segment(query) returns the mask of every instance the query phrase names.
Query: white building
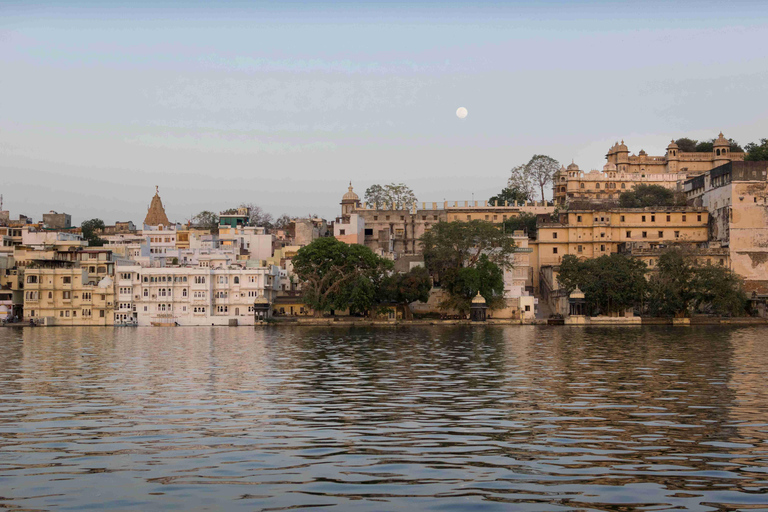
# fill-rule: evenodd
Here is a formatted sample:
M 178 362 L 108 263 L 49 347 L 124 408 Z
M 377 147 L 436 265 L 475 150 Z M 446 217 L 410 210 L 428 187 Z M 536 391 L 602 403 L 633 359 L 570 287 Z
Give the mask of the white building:
M 276 297 L 279 284 L 279 267 L 209 267 L 149 268 L 136 265 L 126 265 L 117 267 L 115 323 L 134 322 L 141 326 L 162 324 L 171 325 L 253 325 L 256 321 L 256 313 L 260 310 L 267 316 Z

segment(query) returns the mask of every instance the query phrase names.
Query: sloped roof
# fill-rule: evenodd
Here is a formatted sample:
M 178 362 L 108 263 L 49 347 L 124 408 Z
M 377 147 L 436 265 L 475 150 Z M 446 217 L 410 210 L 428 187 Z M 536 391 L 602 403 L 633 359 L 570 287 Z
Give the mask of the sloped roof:
M 162 225 L 166 226 L 170 224 L 163 206 L 159 193 L 158 187 L 156 187 L 156 193 L 152 199 L 146 216 L 144 222 L 145 225 L 153 226 Z

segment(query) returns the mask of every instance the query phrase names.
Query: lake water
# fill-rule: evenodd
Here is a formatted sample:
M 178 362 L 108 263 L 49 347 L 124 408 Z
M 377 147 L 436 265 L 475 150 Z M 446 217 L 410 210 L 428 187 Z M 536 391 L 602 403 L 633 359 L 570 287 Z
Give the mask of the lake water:
M 384 329 L 336 328 L 50 328 L 0 329 L 0 508 L 30 510 L 412 510 L 740 510 L 768 507 L 768 328 L 595 328 L 486 326 L 477 328 L 420 327 Z

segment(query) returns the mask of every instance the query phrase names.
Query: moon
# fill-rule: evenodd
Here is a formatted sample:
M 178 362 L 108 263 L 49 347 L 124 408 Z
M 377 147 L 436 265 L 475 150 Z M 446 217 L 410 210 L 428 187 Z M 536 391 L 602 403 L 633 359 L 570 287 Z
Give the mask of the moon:
M 463 119 L 467 117 L 468 113 L 468 111 L 465 107 L 461 107 L 456 110 L 456 115 L 459 119 Z

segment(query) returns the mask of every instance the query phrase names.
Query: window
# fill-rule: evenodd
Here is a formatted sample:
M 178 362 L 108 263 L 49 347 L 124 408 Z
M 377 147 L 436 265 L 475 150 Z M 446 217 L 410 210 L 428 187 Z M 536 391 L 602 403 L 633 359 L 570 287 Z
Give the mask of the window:
M 583 183 L 581 183 L 580 186 L 581 189 L 584 189 L 585 188 L 585 184 Z
M 525 307 L 525 311 L 528 312 L 530 312 L 531 309 L 529 308 L 531 308 L 530 305 L 526 305 Z
M 240 280 L 238 276 L 235 276 L 234 279 L 233 283 L 236 284 L 240 284 Z
M 85 300 L 91 300 L 91 292 L 84 292 L 82 295 L 82 299 Z
M 471 220 L 471 215 L 467 215 L 467 216 L 466 220 L 469 221 Z
M 646 217 L 644 214 L 642 217 L 642 222 L 646 222 Z
M 558 233 L 557 232 L 553 232 L 552 234 L 552 238 L 555 239 L 559 238 L 558 237 Z
M 625 216 L 623 215 L 621 215 L 620 220 L 621 222 L 625 222 Z
M 666 216 L 666 221 L 669 222 L 671 221 L 671 216 L 672 215 L 668 214 Z
M 628 230 L 626 232 L 626 238 L 631 238 L 631 232 L 632 231 Z
M 70 300 L 71 298 L 71 291 L 66 291 L 62 292 L 64 301 L 65 300 Z
M 625 185 L 623 182 L 621 185 L 621 189 L 625 189 Z
M 38 282 L 38 276 L 34 275 L 29 275 L 31 276 L 27 276 L 27 283 L 30 284 L 37 284 Z
M 345 235 L 345 229 L 340 229 L 339 232 L 340 235 Z
M 378 216 L 373 216 L 373 220 L 376 221 L 378 220 Z
M 373 229 L 367 228 L 366 227 L 364 234 L 365 232 L 365 236 L 373 236 Z
M 664 234 L 664 232 L 662 231 L 658 231 L 658 236 L 659 238 L 663 238 Z
M 63 284 L 71 284 L 71 276 L 65 276 L 61 279 L 63 279 Z
M 674 231 L 674 235 L 677 240 L 680 236 L 680 231 Z
M 684 213 L 682 216 L 682 221 L 685 222 L 686 222 L 686 216 Z
M 600 189 L 600 184 L 598 183 L 596 183 L 595 186 L 596 189 Z
M 601 243 L 600 247 L 600 251 L 603 252 L 605 251 L 605 245 L 602 245 Z
M 489 215 L 485 215 L 485 219 L 487 222 L 490 218 L 489 217 Z
M 52 299 L 52 293 L 50 290 L 48 293 L 48 299 Z
M 697 216 L 697 221 L 701 221 L 702 220 L 702 216 L 703 215 L 699 214 Z
M 105 316 L 105 310 L 101 310 L 99 311 L 100 315 L 99 313 L 100 318 L 104 318 Z
M 655 222 L 655 215 L 651 215 L 651 222 Z
M 388 215 L 384 218 L 388 221 L 390 220 L 390 216 Z
M 578 245 L 577 247 L 577 251 L 578 253 L 582 253 L 583 248 L 582 245 Z
M 582 217 L 583 216 L 579 215 L 577 217 L 577 222 L 582 222 Z
M 185 288 L 183 289 L 182 290 L 182 297 L 186 297 L 188 296 L 188 292 L 186 288 Z
M 555 247 L 553 249 L 553 254 L 557 254 L 558 253 L 558 249 L 559 248 Z
M 642 233 L 642 238 L 647 238 L 647 233 L 648 232 L 644 231 Z
M 494 215 L 493 218 L 494 221 L 497 221 L 498 219 L 498 215 Z
M 601 232 L 600 235 L 601 238 L 604 238 L 605 237 L 605 233 L 603 232 Z

